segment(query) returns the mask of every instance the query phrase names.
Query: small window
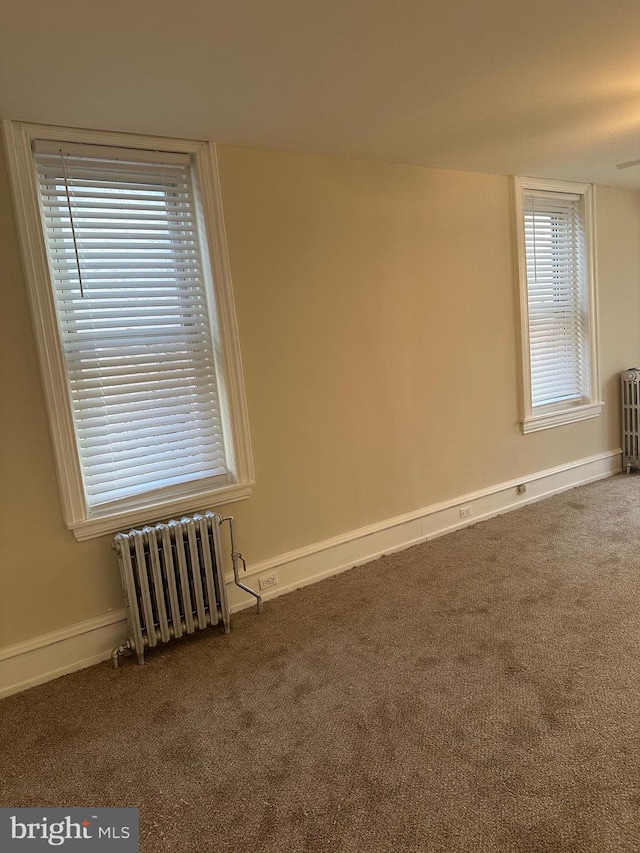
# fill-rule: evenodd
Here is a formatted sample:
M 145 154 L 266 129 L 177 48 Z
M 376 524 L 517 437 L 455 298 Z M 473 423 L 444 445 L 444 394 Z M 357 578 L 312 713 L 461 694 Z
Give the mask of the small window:
M 8 124 L 15 192 L 22 206 L 25 264 L 31 285 L 66 521 L 80 539 L 115 530 L 127 525 L 247 496 L 251 483 L 251 461 L 238 350 L 214 160 L 207 144 L 95 134 L 78 142 L 53 128 Z
M 524 399 L 522 425 L 525 433 L 569 423 L 599 415 L 603 405 L 600 401 L 597 356 L 596 289 L 593 242 L 592 189 L 590 185 L 518 178 L 515 182 L 519 257 Z

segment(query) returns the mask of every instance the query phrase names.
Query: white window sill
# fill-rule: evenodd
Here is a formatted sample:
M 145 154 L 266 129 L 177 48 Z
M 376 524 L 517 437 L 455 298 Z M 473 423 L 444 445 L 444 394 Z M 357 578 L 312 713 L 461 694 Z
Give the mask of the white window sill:
M 522 432 L 525 434 L 572 423 L 592 418 L 599 416 L 604 405 L 603 402 L 589 404 L 576 406 L 559 410 L 549 411 L 543 414 L 534 415 L 522 421 Z
M 169 498 L 164 501 L 156 501 L 150 506 L 125 509 L 119 512 L 111 512 L 107 515 L 93 517 L 69 525 L 76 539 L 80 541 L 131 529 L 132 527 L 164 521 L 176 516 L 211 509 L 217 506 L 241 500 L 250 497 L 254 482 L 250 481 L 245 483 L 229 485 L 202 493 Z

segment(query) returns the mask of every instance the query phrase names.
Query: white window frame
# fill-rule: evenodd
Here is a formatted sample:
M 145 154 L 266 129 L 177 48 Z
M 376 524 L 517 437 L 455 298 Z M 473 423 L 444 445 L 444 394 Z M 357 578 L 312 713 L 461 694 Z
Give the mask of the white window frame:
M 596 259 L 594 186 L 590 184 L 515 176 L 513 180 L 516 224 L 516 242 L 519 286 L 521 362 L 522 407 L 521 426 L 524 434 L 596 417 L 601 413 L 604 404 L 601 400 L 598 345 L 597 271 Z M 589 381 L 588 396 L 577 402 L 564 402 L 534 407 L 532 401 L 528 293 L 525 239 L 524 198 L 526 191 L 537 191 L 578 194 L 584 198 L 585 264 L 584 294 L 588 316 L 588 335 Z
M 186 512 L 202 510 L 249 497 L 255 482 L 239 342 L 224 224 L 215 146 L 210 142 L 68 128 L 4 120 L 3 127 L 9 174 L 14 201 L 24 269 L 49 420 L 65 524 L 80 541 Z M 117 510 L 88 509 L 85 497 L 72 417 L 66 373 L 60 341 L 46 247 L 40 215 L 37 185 L 31 150 L 34 139 L 186 153 L 193 159 L 199 200 L 203 212 L 211 266 L 221 359 L 226 386 L 226 410 L 222 412 L 232 453 L 226 455 L 230 482 L 204 492 L 193 481 L 164 495 L 161 489 L 152 496 L 141 495 L 119 502 Z

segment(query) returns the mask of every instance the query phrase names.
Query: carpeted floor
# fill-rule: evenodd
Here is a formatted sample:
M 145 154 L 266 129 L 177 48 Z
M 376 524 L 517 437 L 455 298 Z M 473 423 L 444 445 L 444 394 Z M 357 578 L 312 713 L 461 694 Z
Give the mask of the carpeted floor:
M 209 633 L 149 655 L 144 669 L 129 661 L 116 673 L 107 662 L 0 702 L 0 806 L 140 806 L 142 851 L 300 853 L 378 853 L 382 851 L 498 851 L 596 853 L 640 850 L 640 475 L 620 476 L 584 487 L 373 563 L 267 603 L 262 617 L 249 610 L 235 616 L 229 637 Z

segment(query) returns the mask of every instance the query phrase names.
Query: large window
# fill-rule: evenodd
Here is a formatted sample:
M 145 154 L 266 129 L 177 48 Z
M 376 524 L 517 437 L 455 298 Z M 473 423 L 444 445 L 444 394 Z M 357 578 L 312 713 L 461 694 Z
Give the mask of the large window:
M 244 497 L 249 493 L 252 473 L 241 373 L 215 166 L 215 153 L 208 144 L 72 131 L 7 122 L 5 126 L 23 246 L 42 361 L 66 521 L 80 539 L 132 524 Z
M 593 239 L 592 189 L 590 185 L 518 178 L 515 182 L 519 257 L 524 400 L 522 422 L 524 432 L 531 432 L 596 416 L 600 411 L 597 353 L 596 292 Z

